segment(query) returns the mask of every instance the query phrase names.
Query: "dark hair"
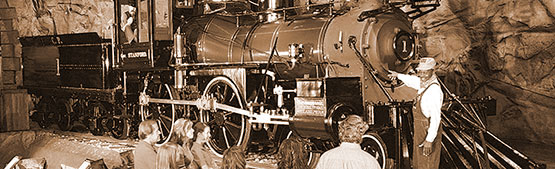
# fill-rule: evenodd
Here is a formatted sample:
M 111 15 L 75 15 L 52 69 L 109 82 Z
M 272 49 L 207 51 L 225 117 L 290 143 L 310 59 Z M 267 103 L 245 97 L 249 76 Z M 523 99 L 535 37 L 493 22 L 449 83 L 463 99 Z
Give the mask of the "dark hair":
M 279 149 L 277 156 L 278 160 L 278 169 L 304 169 L 309 168 L 308 163 L 308 153 L 305 149 L 303 143 L 301 139 L 297 137 L 292 137 L 294 138 L 289 138 L 283 141 L 280 146 Z
M 144 139 L 154 131 L 153 125 L 157 125 L 156 121 L 152 120 L 145 120 L 140 123 L 138 131 L 139 139 L 143 140 Z
M 196 141 L 198 134 L 203 132 L 206 127 L 208 127 L 207 125 L 202 122 L 196 122 L 193 127 L 194 131 L 193 141 Z
M 239 146 L 235 145 L 224 151 L 223 155 L 222 164 L 222 169 L 245 169 L 246 165 L 246 161 L 244 155 L 245 155 L 243 151 Z

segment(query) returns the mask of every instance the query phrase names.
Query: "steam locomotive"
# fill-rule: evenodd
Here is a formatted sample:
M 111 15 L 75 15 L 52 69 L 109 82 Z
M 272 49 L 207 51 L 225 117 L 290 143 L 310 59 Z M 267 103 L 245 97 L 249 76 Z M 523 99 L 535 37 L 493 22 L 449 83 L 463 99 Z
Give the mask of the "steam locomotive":
M 370 1 L 279 1 L 275 0 L 249 1 L 216 0 L 208 1 L 182 0 L 114 0 L 114 30 L 112 39 L 102 39 L 95 33 L 85 33 L 19 38 L 23 46 L 24 86 L 33 95 L 37 110 L 31 117 L 44 127 L 56 122 L 61 130 L 70 130 L 75 123 L 85 124 L 94 135 L 110 134 L 119 139 L 136 136 L 138 122 L 148 119 L 157 119 L 163 135 L 161 143 L 169 140 L 173 129 L 172 124 L 178 118 L 184 117 L 207 123 L 211 128 L 210 150 L 219 155 L 234 144 L 245 147 L 255 142 L 275 146 L 285 139 L 294 136 L 304 138 L 311 152 L 322 152 L 338 145 L 337 123 L 349 114 L 360 115 L 372 127 L 363 137 L 362 147 L 377 158 L 382 167 L 391 166 L 402 168 L 410 167 L 411 138 L 411 104 L 416 92 L 399 82 L 390 80 L 387 76 L 388 70 L 408 73 L 419 56 L 417 35 L 411 27 L 411 21 L 435 9 L 440 3 L 434 0 Z

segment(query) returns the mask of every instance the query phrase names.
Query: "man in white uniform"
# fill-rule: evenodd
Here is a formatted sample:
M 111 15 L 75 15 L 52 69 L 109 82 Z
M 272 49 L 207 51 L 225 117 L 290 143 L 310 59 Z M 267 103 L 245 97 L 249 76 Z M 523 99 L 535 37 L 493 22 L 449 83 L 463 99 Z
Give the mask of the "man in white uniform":
M 442 129 L 440 125 L 441 117 L 441 109 L 443 101 L 443 93 L 434 71 L 434 66 L 437 64 L 433 58 L 422 58 L 417 68 L 417 76 L 401 74 L 391 71 L 390 77 L 395 77 L 404 82 L 407 86 L 418 90 L 418 94 L 413 105 L 414 132 L 413 147 L 413 160 L 412 165 L 414 169 L 437 169 L 439 166 L 441 147 L 441 137 Z

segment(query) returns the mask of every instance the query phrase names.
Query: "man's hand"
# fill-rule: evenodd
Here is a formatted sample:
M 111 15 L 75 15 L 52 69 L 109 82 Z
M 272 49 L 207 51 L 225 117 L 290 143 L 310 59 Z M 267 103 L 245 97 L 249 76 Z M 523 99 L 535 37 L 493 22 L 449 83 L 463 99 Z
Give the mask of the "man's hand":
M 430 155 L 432 152 L 433 151 L 432 148 L 433 143 L 431 142 L 426 141 L 422 142 L 419 146 L 419 147 L 423 147 L 423 155 L 426 156 Z
M 396 77 L 400 74 L 394 71 L 389 70 L 387 71 L 391 74 L 388 74 L 388 77 L 392 80 L 394 80 L 396 78 L 398 78 Z

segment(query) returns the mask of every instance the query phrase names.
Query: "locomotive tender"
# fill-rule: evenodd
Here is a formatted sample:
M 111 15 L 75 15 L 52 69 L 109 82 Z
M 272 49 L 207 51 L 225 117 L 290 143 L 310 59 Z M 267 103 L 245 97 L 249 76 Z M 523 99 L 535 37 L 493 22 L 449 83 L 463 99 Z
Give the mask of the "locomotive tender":
M 402 168 L 410 167 L 411 138 L 411 101 L 415 95 L 415 91 L 387 77 L 387 71 L 408 72 L 419 56 L 417 35 L 410 24 L 412 20 L 433 10 L 440 4 L 437 0 L 341 1 L 292 1 L 262 0 L 258 2 L 225 0 L 200 1 L 192 0 L 114 0 L 114 31 L 112 40 L 101 39 L 96 33 L 85 33 L 21 38 L 24 56 L 24 85 L 36 100 L 36 111 L 32 117 L 44 128 L 54 121 L 63 130 L 68 130 L 77 122 L 85 124 L 94 135 L 101 135 L 110 132 L 112 136 L 121 139 L 136 135 L 138 123 L 146 119 L 158 120 L 163 136 L 162 142 L 168 141 L 171 136 L 173 121 L 182 117 L 205 122 L 211 127 L 212 139 L 208 145 L 217 156 L 233 145 L 247 146 L 252 142 L 276 147 L 283 140 L 293 135 L 309 141 L 306 148 L 313 152 L 322 152 L 338 145 L 337 122 L 351 114 L 357 114 L 370 124 L 370 129 L 363 137 L 362 148 L 377 157 L 382 167 L 391 166 Z M 122 19 L 123 15 L 131 16 L 135 26 L 126 32 L 127 19 Z M 127 7 L 137 12 L 124 11 Z

